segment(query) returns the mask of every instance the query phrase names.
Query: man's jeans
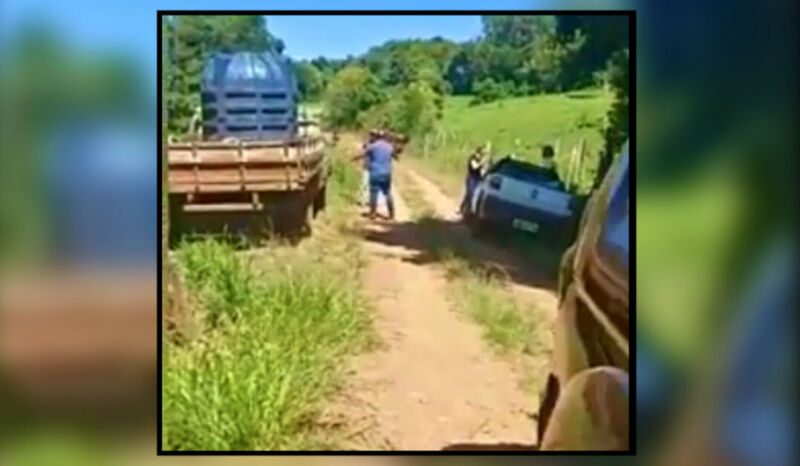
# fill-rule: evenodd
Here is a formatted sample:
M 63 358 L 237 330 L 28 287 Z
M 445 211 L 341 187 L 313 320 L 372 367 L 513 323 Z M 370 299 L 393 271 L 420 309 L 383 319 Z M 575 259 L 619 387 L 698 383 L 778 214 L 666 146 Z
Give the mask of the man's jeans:
M 394 205 L 391 190 L 391 177 L 390 173 L 385 175 L 371 175 L 369 180 L 370 190 L 370 201 L 369 199 L 370 214 L 374 214 L 376 212 L 378 196 L 379 192 L 383 194 L 385 198 L 388 211 L 390 218 L 394 218 Z
M 463 214 L 469 212 L 471 205 L 473 194 L 478 185 L 481 180 L 481 178 L 477 176 L 470 176 L 468 175 L 466 179 L 465 186 L 465 191 L 460 208 L 460 212 Z

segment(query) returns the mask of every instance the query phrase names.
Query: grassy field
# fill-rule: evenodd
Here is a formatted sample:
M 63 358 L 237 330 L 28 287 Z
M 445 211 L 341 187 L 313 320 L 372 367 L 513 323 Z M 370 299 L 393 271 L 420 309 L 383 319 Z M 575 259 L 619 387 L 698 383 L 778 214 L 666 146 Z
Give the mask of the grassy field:
M 584 187 L 592 181 L 599 151 L 602 147 L 602 130 L 607 112 L 611 104 L 611 95 L 598 88 L 570 93 L 507 99 L 478 106 L 469 106 L 470 97 L 451 97 L 446 100 L 443 119 L 434 134 L 414 142 L 409 153 L 431 172 L 451 180 L 443 182 L 451 192 L 459 187 L 464 173 L 467 156 L 476 146 L 490 142 L 493 156 L 502 156 L 513 152 L 524 159 L 539 162 L 541 145 L 550 144 L 557 148 L 556 164 L 562 177 L 567 175 L 570 152 L 585 139 L 587 154 L 587 163 L 579 182 Z
M 320 426 L 319 417 L 326 403 L 340 388 L 345 365 L 342 359 L 367 348 L 373 340 L 371 317 L 367 303 L 360 293 L 359 274 L 363 266 L 358 239 L 342 233 L 341 225 L 355 220 L 345 207 L 358 187 L 358 174 L 348 163 L 335 163 L 330 187 L 331 210 L 316 228 L 315 236 L 295 248 L 275 243 L 264 248 L 242 252 L 230 245 L 208 240 L 184 243 L 176 253 L 202 329 L 198 338 L 181 343 L 165 337 L 163 350 L 163 445 L 166 450 L 251 450 L 337 448 L 337 432 Z

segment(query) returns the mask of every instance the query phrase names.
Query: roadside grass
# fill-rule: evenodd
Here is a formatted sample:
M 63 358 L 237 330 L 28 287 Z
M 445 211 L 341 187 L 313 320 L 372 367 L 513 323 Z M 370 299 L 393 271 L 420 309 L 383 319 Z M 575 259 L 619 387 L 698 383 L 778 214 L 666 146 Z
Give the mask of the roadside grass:
M 513 153 L 524 159 L 538 164 L 542 145 L 549 144 L 557 148 L 556 165 L 563 178 L 569 170 L 569 155 L 582 139 L 586 140 L 587 159 L 578 182 L 581 192 L 587 190 L 593 179 L 602 146 L 602 129 L 612 100 L 609 94 L 600 89 L 589 89 L 577 92 L 506 99 L 477 106 L 469 106 L 469 97 L 450 97 L 446 100 L 443 119 L 437 131 L 422 140 L 414 141 L 408 151 L 411 157 L 418 159 L 426 169 L 426 173 L 435 174 L 438 182 L 444 177 L 451 178 L 444 184 L 452 194 L 453 189 L 460 188 L 465 169 L 467 156 L 479 145 L 491 142 L 491 153 L 497 157 Z
M 514 361 L 520 372 L 520 384 L 527 393 L 537 396 L 544 382 L 545 367 L 549 362 L 552 349 L 552 337 L 550 331 L 550 317 L 544 309 L 538 308 L 534 303 L 519 301 L 507 287 L 507 280 L 502 270 L 488 264 L 477 266 L 466 260 L 463 252 L 459 253 L 454 252 L 452 247 L 443 245 L 437 251 L 441 266 L 445 271 L 448 282 L 448 295 L 455 307 L 481 326 L 484 338 L 498 354 Z
M 330 205 L 338 214 L 358 204 L 361 179 L 361 174 L 357 165 L 348 158 L 353 156 L 345 150 L 347 149 L 341 144 L 330 149 L 330 156 L 331 169 L 329 181 Z
M 486 338 L 503 354 L 514 356 L 524 355 L 538 357 L 548 350 L 542 322 L 547 322 L 547 317 L 542 311 L 519 304 L 504 286 L 502 275 L 489 268 L 476 268 L 446 248 L 441 251 L 443 267 L 450 282 L 454 289 L 452 295 L 458 307 L 466 312 L 484 328 Z
M 293 248 L 275 241 L 263 248 L 241 251 L 230 243 L 206 239 L 182 243 L 176 253 L 178 264 L 197 309 L 195 313 L 203 328 L 199 337 L 181 342 L 163 336 L 162 397 L 162 441 L 164 450 L 282 450 L 333 449 L 342 444 L 341 435 L 320 421 L 327 403 L 342 389 L 347 358 L 371 347 L 375 340 L 369 305 L 359 290 L 359 274 L 363 264 L 357 239 L 338 231 L 339 224 L 349 218 L 346 208 L 341 204 L 320 222 L 320 233 Z M 353 185 L 346 166 L 337 168 L 335 160 L 330 187 L 333 205 L 346 198 Z

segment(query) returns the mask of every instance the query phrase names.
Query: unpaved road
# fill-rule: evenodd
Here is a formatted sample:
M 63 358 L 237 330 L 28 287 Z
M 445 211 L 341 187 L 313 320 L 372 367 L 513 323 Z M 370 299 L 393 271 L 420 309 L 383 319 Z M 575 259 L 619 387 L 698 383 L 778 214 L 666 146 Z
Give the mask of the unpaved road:
M 398 191 L 404 189 L 402 182 L 395 186 L 396 221 L 368 223 L 364 248 L 368 263 L 364 283 L 365 289 L 375 308 L 377 329 L 383 344 L 382 349 L 357 357 L 351 387 L 347 390 L 345 414 L 354 449 L 438 450 L 459 443 L 496 444 L 500 443 L 535 444 L 536 397 L 523 391 L 520 382 L 522 376 L 511 363 L 495 355 L 481 336 L 481 328 L 466 316 L 452 309 L 446 297 L 446 279 L 437 265 L 413 260 L 419 252 L 409 245 L 418 244 L 417 231 L 399 226 L 411 222 L 411 214 Z M 434 184 L 412 172 L 406 172 L 403 181 L 415 183 L 430 205 L 443 220 L 454 220 L 455 202 L 444 195 Z M 552 293 L 517 284 L 513 287 L 554 309 L 555 299 Z M 393 241 L 381 240 L 389 236 Z

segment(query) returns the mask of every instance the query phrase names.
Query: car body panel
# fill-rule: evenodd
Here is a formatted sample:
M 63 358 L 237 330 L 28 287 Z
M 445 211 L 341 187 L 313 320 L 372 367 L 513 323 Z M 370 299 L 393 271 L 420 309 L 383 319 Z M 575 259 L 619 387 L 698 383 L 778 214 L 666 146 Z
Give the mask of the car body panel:
M 480 205 L 478 217 L 485 221 L 499 223 L 506 223 L 510 224 L 514 219 L 518 219 L 534 221 L 544 227 L 552 227 L 557 228 L 563 226 L 570 221 L 570 216 L 562 216 L 549 211 L 532 207 L 526 206 L 508 201 L 496 196 L 490 194 L 484 196 Z
M 566 192 L 560 180 L 550 171 L 526 162 L 508 159 L 503 159 L 492 166 L 473 194 L 470 213 L 476 221 L 510 226 L 516 221 L 520 220 L 534 223 L 538 226 L 558 228 L 568 225 L 575 216 L 572 208 L 573 196 Z
M 513 203 L 527 208 L 545 211 L 554 215 L 569 216 L 573 213 L 569 209 L 569 204 L 572 197 L 568 194 L 550 186 L 532 181 L 525 181 L 513 178 L 498 173 L 494 173 L 487 176 L 484 182 L 487 193 L 509 203 Z M 491 185 L 492 178 L 503 178 L 499 189 L 495 189 Z

